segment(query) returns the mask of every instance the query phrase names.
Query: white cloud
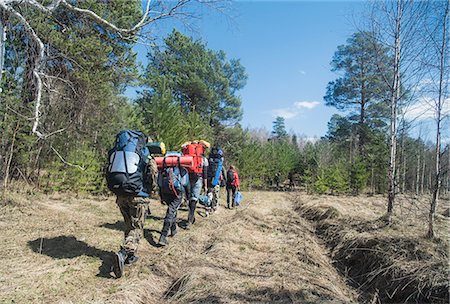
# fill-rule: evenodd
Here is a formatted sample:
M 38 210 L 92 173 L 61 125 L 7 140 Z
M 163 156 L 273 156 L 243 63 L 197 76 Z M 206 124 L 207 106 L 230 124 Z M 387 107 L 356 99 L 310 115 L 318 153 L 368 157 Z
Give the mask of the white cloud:
M 302 75 L 306 75 L 306 71 L 302 70 L 301 70 L 298 72 Z
M 280 109 L 273 109 L 271 112 L 274 117 L 275 117 L 279 116 L 284 118 L 285 119 L 290 119 L 296 117 L 299 113 L 300 115 L 299 111 L 294 111 L 291 109 L 287 108 L 284 108 Z
M 320 105 L 320 102 L 316 101 L 298 101 L 300 102 L 295 102 L 290 106 L 291 107 L 274 109 L 270 111 L 274 117 L 280 116 L 286 119 L 291 119 L 297 116 L 302 113 L 306 110 L 310 110 Z
M 426 120 L 435 118 L 435 110 L 436 106 L 435 104 L 436 100 L 428 97 L 423 97 L 416 103 L 408 107 L 405 111 L 405 117 L 410 120 Z M 443 101 L 443 106 L 441 116 L 445 116 L 450 115 L 450 98 Z
M 312 109 L 320 105 L 320 102 L 316 101 L 299 101 L 294 103 L 294 107 L 298 109 L 304 109 L 304 108 L 308 109 Z

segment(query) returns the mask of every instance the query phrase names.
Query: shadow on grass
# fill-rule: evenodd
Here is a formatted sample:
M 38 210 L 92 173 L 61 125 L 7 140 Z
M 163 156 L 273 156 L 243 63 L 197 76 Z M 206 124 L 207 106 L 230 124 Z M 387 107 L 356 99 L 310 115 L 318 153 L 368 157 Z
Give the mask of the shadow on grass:
M 157 221 L 161 221 L 165 219 L 162 217 L 152 215 L 148 215 L 147 214 L 146 219 L 151 219 Z
M 155 238 L 154 239 L 153 232 L 158 234 L 162 233 L 158 230 L 152 229 L 144 229 L 144 238 L 148 241 L 150 245 L 157 248 L 161 247 L 161 244 L 160 246 Z
M 60 259 L 73 258 L 85 255 L 98 258 L 103 262 L 99 268 L 99 272 L 96 276 L 107 278 L 113 278 L 110 274 L 111 270 L 112 260 L 114 253 L 102 250 L 89 245 L 82 241 L 77 240 L 74 236 L 60 236 L 52 238 L 40 238 L 28 242 L 28 245 L 34 252 L 46 255 L 56 259 Z
M 124 221 L 117 221 L 114 223 L 105 223 L 99 226 L 100 227 L 106 228 L 114 230 L 122 231 L 122 232 L 124 231 L 126 227 Z

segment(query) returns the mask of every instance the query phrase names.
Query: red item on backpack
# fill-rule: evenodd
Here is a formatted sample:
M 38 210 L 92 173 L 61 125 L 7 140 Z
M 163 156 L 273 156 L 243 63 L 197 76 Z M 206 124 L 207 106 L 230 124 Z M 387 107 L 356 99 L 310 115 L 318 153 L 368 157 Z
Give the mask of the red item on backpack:
M 155 157 L 156 165 L 157 163 L 157 168 L 159 169 L 163 168 L 164 162 L 165 160 L 165 166 L 168 167 L 175 167 L 179 165 L 188 169 L 189 168 L 193 167 L 193 157 L 189 156 L 179 156 L 181 157 L 175 156 L 167 156 L 165 157 Z M 178 157 L 180 162 L 179 164 L 178 162 Z
M 187 167 L 189 173 L 193 173 L 200 174 L 202 173 L 202 169 L 203 155 L 205 150 L 205 146 L 203 144 L 199 143 L 192 143 L 187 145 L 183 146 L 182 152 L 184 156 L 192 156 L 193 158 L 193 166 L 191 167 Z

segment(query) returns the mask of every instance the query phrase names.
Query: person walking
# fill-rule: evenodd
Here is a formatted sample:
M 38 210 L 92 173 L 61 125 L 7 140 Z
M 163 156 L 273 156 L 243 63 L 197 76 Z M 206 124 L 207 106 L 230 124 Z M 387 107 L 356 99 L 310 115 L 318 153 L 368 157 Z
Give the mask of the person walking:
M 136 262 L 138 258 L 135 254 L 137 250 L 140 239 L 143 234 L 144 218 L 148 203 L 147 199 L 149 196 L 148 190 L 149 172 L 148 163 L 150 153 L 146 146 L 147 138 L 145 134 L 141 132 L 132 130 L 123 130 L 117 134 L 114 147 L 108 153 L 109 164 L 107 168 L 106 177 L 109 189 L 116 194 L 116 203 L 120 210 L 125 224 L 124 239 L 119 251 L 115 254 L 113 262 L 113 271 L 117 279 L 123 276 L 124 266 L 132 264 Z
M 159 172 L 158 181 L 159 193 L 162 201 L 167 204 L 167 209 L 159 241 L 159 245 L 164 246 L 168 245 L 168 236 L 174 237 L 177 232 L 177 212 L 182 202 L 184 196 L 190 197 L 189 175 L 187 170 L 181 166 L 171 167 L 163 167 Z
M 235 198 L 236 190 L 240 192 L 240 182 L 238 174 L 234 166 L 230 165 L 226 175 L 226 180 L 227 200 L 227 206 L 228 210 L 235 207 Z M 231 197 L 231 208 L 230 207 L 230 195 Z
M 210 147 L 210 144 L 205 141 L 201 140 L 197 141 L 188 142 L 182 145 L 183 155 L 192 156 L 194 165 L 192 168 L 188 168 L 189 176 L 190 191 L 189 208 L 188 221 L 185 227 L 188 230 L 195 222 L 195 212 L 197 203 L 199 200 L 202 191 L 203 189 L 206 194 L 207 190 L 207 183 L 208 161 L 204 154 L 206 149 Z
M 221 148 L 216 144 L 211 150 L 208 159 L 207 185 L 208 189 L 208 195 L 212 195 L 211 209 L 213 211 L 217 210 L 219 200 L 220 188 L 220 184 L 222 180 L 225 181 L 226 172 L 224 166 L 224 154 Z

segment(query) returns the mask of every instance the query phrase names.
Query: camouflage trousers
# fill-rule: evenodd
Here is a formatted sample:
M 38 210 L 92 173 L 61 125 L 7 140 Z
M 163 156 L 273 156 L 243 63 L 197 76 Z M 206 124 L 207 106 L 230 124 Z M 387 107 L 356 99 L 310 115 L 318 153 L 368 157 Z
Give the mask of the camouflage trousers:
M 213 200 L 211 208 L 217 208 L 219 204 L 220 188 L 220 186 L 218 185 L 215 186 L 209 189 L 209 193 L 210 191 L 213 195 Z
M 137 249 L 140 239 L 143 234 L 145 211 L 147 208 L 147 204 L 144 199 L 140 198 L 133 197 L 127 196 L 118 196 L 116 202 L 123 216 L 125 224 L 124 241 L 121 247 L 123 249 L 128 253 L 133 254 Z

